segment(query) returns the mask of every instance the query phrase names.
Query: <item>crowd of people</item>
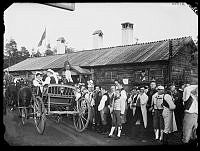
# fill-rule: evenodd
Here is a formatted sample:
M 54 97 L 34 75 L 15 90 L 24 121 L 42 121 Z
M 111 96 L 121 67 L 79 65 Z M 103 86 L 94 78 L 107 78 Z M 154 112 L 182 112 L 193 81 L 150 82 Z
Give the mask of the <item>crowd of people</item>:
M 76 95 L 77 99 L 81 96 L 85 97 L 89 100 L 91 107 L 91 115 L 90 122 L 88 128 L 104 135 L 109 138 L 120 139 L 122 135 L 126 135 L 132 139 L 140 138 L 142 142 L 145 141 L 146 136 L 150 134 L 155 141 L 159 141 L 164 144 L 168 144 L 169 135 L 175 132 L 181 135 L 182 143 L 188 143 L 192 140 L 196 140 L 197 138 L 196 131 L 197 127 L 198 107 L 198 85 L 183 84 L 179 89 L 173 84 L 167 87 L 160 85 L 156 85 L 156 81 L 151 81 L 150 87 L 146 86 L 139 86 L 141 87 L 134 86 L 129 94 L 123 87 L 123 82 L 115 80 L 115 83 L 111 86 L 109 90 L 103 88 L 98 85 L 94 85 L 92 81 L 88 81 L 88 85 L 86 86 L 81 85 L 79 95 Z
M 178 89 L 173 83 L 167 87 L 156 84 L 156 81 L 151 81 L 149 86 L 133 86 L 131 91 L 127 92 L 123 87 L 123 82 L 119 80 L 115 80 L 108 90 L 99 85 L 94 85 L 93 81 L 89 80 L 86 84 L 74 84 L 77 90 L 75 95 L 77 99 L 84 97 L 90 101 L 91 114 L 88 128 L 102 134 L 109 138 L 120 139 L 122 134 L 134 139 L 139 138 L 143 141 L 145 141 L 146 136 L 150 134 L 152 139 L 162 142 L 164 144 L 168 144 L 169 135 L 177 131 L 181 136 L 183 143 L 188 143 L 192 140 L 197 140 L 196 132 L 198 124 L 198 84 L 182 84 Z M 44 77 L 41 72 L 36 73 L 33 82 L 32 82 L 34 86 L 39 88 L 37 93 L 40 95 L 47 90 L 44 89 L 50 84 L 67 83 L 60 78 L 52 69 L 48 69 Z M 68 84 L 73 83 L 70 72 L 68 72 L 69 67 L 66 65 L 65 79 Z

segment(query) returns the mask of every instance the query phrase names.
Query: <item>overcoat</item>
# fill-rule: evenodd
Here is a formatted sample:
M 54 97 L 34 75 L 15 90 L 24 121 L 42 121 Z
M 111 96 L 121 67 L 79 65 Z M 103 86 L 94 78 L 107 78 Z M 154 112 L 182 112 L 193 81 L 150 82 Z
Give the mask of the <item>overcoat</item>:
M 147 111 L 146 104 L 147 106 L 148 97 L 144 92 L 143 94 L 139 94 L 138 97 L 139 98 L 140 96 L 140 103 L 143 120 L 145 129 L 147 126 Z M 133 116 L 134 116 L 136 108 L 136 107 L 137 106 L 133 107 Z

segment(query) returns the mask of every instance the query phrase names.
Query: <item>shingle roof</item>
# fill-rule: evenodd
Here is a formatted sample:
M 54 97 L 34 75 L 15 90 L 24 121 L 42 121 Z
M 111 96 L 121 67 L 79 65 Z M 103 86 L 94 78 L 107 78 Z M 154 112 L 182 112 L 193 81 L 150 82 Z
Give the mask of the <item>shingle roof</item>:
M 169 38 L 168 40 L 164 40 L 160 41 L 144 43 L 130 45 L 122 46 L 111 47 L 98 49 L 86 50 L 75 52 L 74 52 L 67 54 L 57 55 L 44 57 L 34 58 L 30 58 L 23 61 L 10 67 L 9 69 L 10 71 L 27 70 L 36 70 L 47 69 L 52 68 L 50 69 L 60 68 L 64 67 L 64 63 L 68 58 L 71 65 L 74 66 L 87 67 L 92 66 L 109 65 L 116 64 L 133 63 L 146 62 L 162 60 L 168 60 L 169 56 Z M 191 37 L 181 37 L 183 38 L 171 39 L 170 39 L 172 43 L 173 55 L 175 55 L 180 49 L 182 47 L 186 44 L 190 42 L 193 42 Z

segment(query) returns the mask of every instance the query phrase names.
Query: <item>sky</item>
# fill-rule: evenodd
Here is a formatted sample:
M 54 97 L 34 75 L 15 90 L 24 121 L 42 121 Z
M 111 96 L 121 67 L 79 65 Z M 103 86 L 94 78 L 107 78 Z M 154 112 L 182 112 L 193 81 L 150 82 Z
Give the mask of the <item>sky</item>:
M 102 30 L 103 34 L 103 47 L 110 47 L 122 45 L 121 23 L 128 22 L 133 23 L 133 38 L 137 38 L 139 39 L 138 43 L 148 42 L 183 37 L 188 36 L 192 36 L 193 40 L 196 40 L 198 35 L 198 17 L 187 4 L 183 3 L 75 3 L 75 11 L 70 11 L 37 3 L 14 3 L 4 11 L 4 22 L 5 28 L 4 39 L 4 43 L 12 37 L 17 43 L 18 50 L 21 46 L 25 46 L 30 51 L 33 47 L 36 51 L 39 47 L 37 47 L 46 26 L 47 40 L 51 45 L 52 49 L 56 44 L 56 40 L 60 37 L 64 37 L 67 42 L 67 46 L 74 48 L 78 51 L 92 49 L 93 47 L 92 35 L 95 30 Z

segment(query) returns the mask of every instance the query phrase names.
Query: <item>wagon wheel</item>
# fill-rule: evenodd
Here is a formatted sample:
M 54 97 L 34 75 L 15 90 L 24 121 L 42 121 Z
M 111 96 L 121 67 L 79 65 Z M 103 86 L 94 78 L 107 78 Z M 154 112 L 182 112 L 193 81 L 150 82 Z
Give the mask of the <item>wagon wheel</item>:
M 87 99 L 86 99 L 82 97 L 82 99 L 81 97 L 78 101 L 77 100 L 76 111 L 80 112 L 78 114 L 74 114 L 73 119 L 74 124 L 75 128 L 78 132 L 81 132 L 85 130 L 85 129 L 88 125 L 90 117 L 90 105 Z
M 37 96 L 36 96 L 34 100 L 34 120 L 36 128 L 39 134 L 43 134 L 45 127 L 45 118 L 46 120 L 45 113 L 45 109 L 44 104 L 41 97 Z

